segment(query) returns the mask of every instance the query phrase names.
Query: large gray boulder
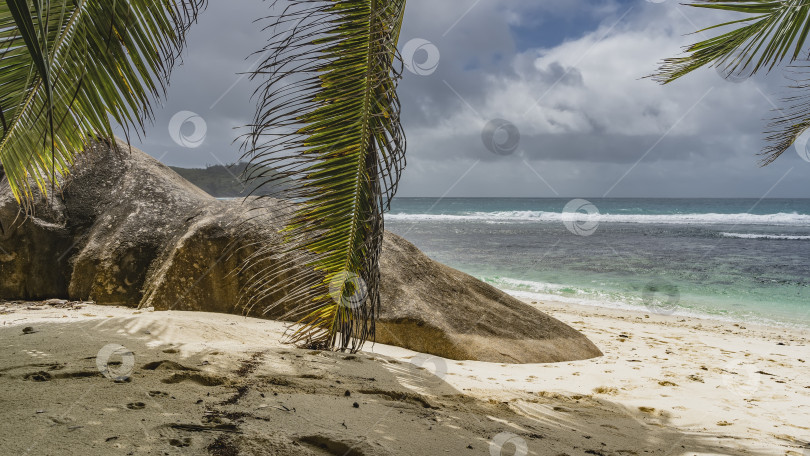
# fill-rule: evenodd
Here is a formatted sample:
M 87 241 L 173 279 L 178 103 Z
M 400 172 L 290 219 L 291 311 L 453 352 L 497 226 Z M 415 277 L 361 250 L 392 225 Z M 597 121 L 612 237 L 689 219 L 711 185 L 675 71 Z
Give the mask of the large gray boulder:
M 235 272 L 259 245 L 280 245 L 278 231 L 285 223 L 271 200 L 263 200 L 261 212 L 249 211 L 256 203 L 216 200 L 147 154 L 119 142 L 115 148 L 100 142 L 81 154 L 70 177 L 47 200 L 38 196 L 29 216 L 21 212 L 5 181 L 0 183 L 0 300 L 60 298 L 92 301 L 103 304 L 219 312 L 245 312 L 256 317 L 298 319 L 294 307 L 274 307 L 279 292 L 272 294 L 250 310 L 237 305 L 253 271 Z M 601 352 L 585 337 L 568 326 L 474 278 L 429 259 L 405 239 L 386 232 L 382 260 L 382 308 L 375 340 L 449 358 L 518 363 L 569 361 L 601 356 Z

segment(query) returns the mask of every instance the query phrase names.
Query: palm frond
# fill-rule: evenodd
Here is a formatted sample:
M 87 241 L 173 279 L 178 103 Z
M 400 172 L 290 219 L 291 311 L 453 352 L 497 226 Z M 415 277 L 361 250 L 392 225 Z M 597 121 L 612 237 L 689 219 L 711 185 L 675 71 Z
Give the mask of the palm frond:
M 684 51 L 690 55 L 665 59 L 657 72 L 651 76 L 655 80 L 665 84 L 673 81 L 701 67 L 712 64 L 721 66 L 726 74 L 749 76 L 763 69 L 769 71 L 785 60 L 791 62 L 801 57 L 810 28 L 810 0 L 784 0 L 780 1 L 758 0 L 701 0 L 688 6 L 729 11 L 750 15 L 741 19 L 725 22 L 696 32 L 703 32 L 726 26 L 736 26 L 733 30 L 699 42 L 687 47 Z
M 282 178 L 286 183 L 276 196 L 284 200 L 273 203 L 289 218 L 284 234 L 287 240 L 283 252 L 261 247 L 252 259 L 256 264 L 270 256 L 278 259 L 254 275 L 245 303 L 249 308 L 269 296 L 275 297 L 271 305 L 294 309 L 301 317 L 301 328 L 291 335 L 292 341 L 320 347 L 356 350 L 374 334 L 374 323 L 379 307 L 379 260 L 383 231 L 383 214 L 395 192 L 404 161 L 405 140 L 400 123 L 400 106 L 395 89 L 403 68 L 396 49 L 406 0 L 290 0 L 272 2 L 279 14 L 269 17 L 271 37 L 263 51 L 266 57 L 252 76 L 267 80 L 257 92 L 259 107 L 244 146 L 252 165 L 246 176 L 257 187 L 271 187 Z M 284 256 L 306 257 L 307 270 L 292 272 L 293 261 L 283 260 Z
M 805 62 L 791 67 L 789 78 L 793 81 L 787 89 L 794 94 L 781 99 L 784 108 L 776 109 L 776 114 L 770 122 L 766 140 L 770 143 L 760 154 L 764 157 L 761 161 L 762 165 L 770 164 L 791 147 L 804 132 L 810 128 L 810 66 Z
M 712 65 L 719 67 L 727 77 L 733 75 L 748 77 L 762 70 L 768 72 L 784 61 L 792 63 L 806 57 L 807 50 L 805 46 L 810 30 L 810 0 L 785 0 L 779 1 L 757 0 L 701 0 L 688 6 L 729 11 L 746 14 L 750 17 L 722 23 L 699 31 L 703 32 L 726 26 L 737 26 L 733 30 L 694 44 L 684 50 L 690 55 L 665 59 L 657 72 L 649 77 L 663 84 L 671 82 L 703 66 Z M 810 78 L 797 79 L 789 88 L 800 93 L 782 100 L 788 106 L 784 109 L 777 109 L 778 115 L 772 120 L 767 140 L 770 144 L 761 153 L 763 166 L 771 163 L 789 148 L 804 131 L 810 128 L 810 96 L 806 95 L 810 85 Z
M 76 154 L 95 138 L 113 138 L 112 122 L 122 125 L 127 133 L 134 126 L 141 132 L 145 121 L 152 116 L 151 99 L 164 93 L 171 69 L 183 46 L 185 33 L 207 0 L 130 0 L 122 1 L 56 0 L 7 0 L 0 4 L 0 159 L 15 197 L 22 203 L 32 196 L 31 180 L 46 195 L 48 182 L 55 186 L 57 175 L 67 174 Z

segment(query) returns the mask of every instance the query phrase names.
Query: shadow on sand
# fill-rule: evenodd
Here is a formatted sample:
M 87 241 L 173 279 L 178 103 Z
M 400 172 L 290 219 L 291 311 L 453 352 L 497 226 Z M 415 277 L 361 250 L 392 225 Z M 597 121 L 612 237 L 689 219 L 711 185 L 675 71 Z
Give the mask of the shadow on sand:
M 665 411 L 633 410 L 598 396 L 524 393 L 506 402 L 478 398 L 448 385 L 436 359 L 399 360 L 388 357 L 302 350 L 276 343 L 277 332 L 245 330 L 232 322 L 201 328 L 193 322 L 156 318 L 145 322 L 137 316 L 70 323 L 39 324 L 34 333 L 23 334 L 20 327 L 1 328 L 0 377 L 7 419 L 0 421 L 0 435 L 5 436 L 2 451 L 25 452 L 36 454 L 58 451 L 63 453 L 106 454 L 110 452 L 231 455 L 250 454 L 373 456 L 391 454 L 510 455 L 663 455 L 712 454 L 735 456 L 769 454 L 748 448 L 754 444 L 704 430 L 689 431 L 673 426 Z M 126 382 L 114 382 L 95 371 L 97 352 L 108 343 L 126 346 L 137 358 L 133 371 Z M 231 349 L 181 342 L 202 331 L 208 340 L 235 340 Z M 240 347 L 239 339 L 254 342 Z

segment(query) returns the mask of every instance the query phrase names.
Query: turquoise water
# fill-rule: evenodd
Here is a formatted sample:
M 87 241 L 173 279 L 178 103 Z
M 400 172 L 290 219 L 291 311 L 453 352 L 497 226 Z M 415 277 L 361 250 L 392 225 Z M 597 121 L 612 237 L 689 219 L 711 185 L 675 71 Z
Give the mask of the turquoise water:
M 595 199 L 571 203 L 570 199 L 397 198 L 386 218 L 386 228 L 407 238 L 433 258 L 471 274 L 514 295 L 536 299 L 550 299 L 585 304 L 638 309 L 665 314 L 696 315 L 722 319 L 778 325 L 810 327 L 810 199 Z

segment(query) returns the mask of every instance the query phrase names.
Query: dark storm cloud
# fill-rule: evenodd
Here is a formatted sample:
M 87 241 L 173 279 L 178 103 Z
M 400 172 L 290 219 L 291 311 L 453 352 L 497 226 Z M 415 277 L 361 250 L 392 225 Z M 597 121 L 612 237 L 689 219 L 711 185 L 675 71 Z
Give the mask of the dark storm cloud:
M 202 166 L 236 161 L 240 156 L 238 136 L 245 131 L 238 128 L 248 124 L 252 118 L 255 104 L 249 99 L 257 85 L 241 74 L 254 68 L 259 56 L 251 54 L 261 49 L 269 33 L 261 31 L 262 23 L 254 20 L 270 14 L 269 3 L 259 0 L 245 0 L 237 2 L 211 1 L 208 8 L 201 16 L 198 24 L 191 29 L 188 38 L 188 48 L 183 56 L 183 63 L 174 69 L 170 88 L 162 109 L 157 110 L 154 123 L 148 128 L 145 139 L 138 145 L 152 155 L 169 164 L 185 166 Z M 184 148 L 171 139 L 168 129 L 171 118 L 180 111 L 192 111 L 204 119 L 207 130 L 204 142 L 196 148 Z M 191 134 L 194 126 L 188 123 L 183 126 L 183 133 Z
M 702 36 L 685 35 L 723 18 L 668 2 L 658 3 L 623 0 L 510 0 L 461 0 L 455 1 L 409 0 L 399 49 L 414 39 L 430 42 L 439 52 L 438 66 L 422 76 L 406 70 L 399 90 L 408 142 L 408 163 L 399 195 L 506 196 L 602 195 L 610 187 L 613 196 L 761 196 L 779 181 L 769 196 L 807 196 L 805 183 L 810 172 L 810 165 L 793 152 L 765 170 L 759 168 L 756 154 L 763 145 L 762 134 L 784 81 L 775 77 L 734 84 L 725 81 L 712 70 L 704 70 L 663 88 L 642 77 L 653 71 L 660 59 L 678 54 L 681 47 Z M 183 65 L 176 69 L 169 95 L 140 147 L 169 164 L 192 166 L 233 162 L 240 157 L 237 128 L 250 123 L 255 107 L 249 96 L 259 83 L 239 74 L 252 69 L 268 33 L 252 20 L 269 14 L 269 3 L 258 0 L 212 3 L 191 33 Z M 482 140 L 482 128 L 493 118 L 508 119 L 520 133 L 519 147 L 510 156 L 489 153 Z M 203 119 L 207 129 L 205 140 L 196 148 L 182 147 L 169 135 L 168 126 L 174 115 L 187 110 Z M 427 57 L 424 49 L 413 56 L 418 66 Z M 186 121 L 182 134 L 194 135 L 194 125 Z

